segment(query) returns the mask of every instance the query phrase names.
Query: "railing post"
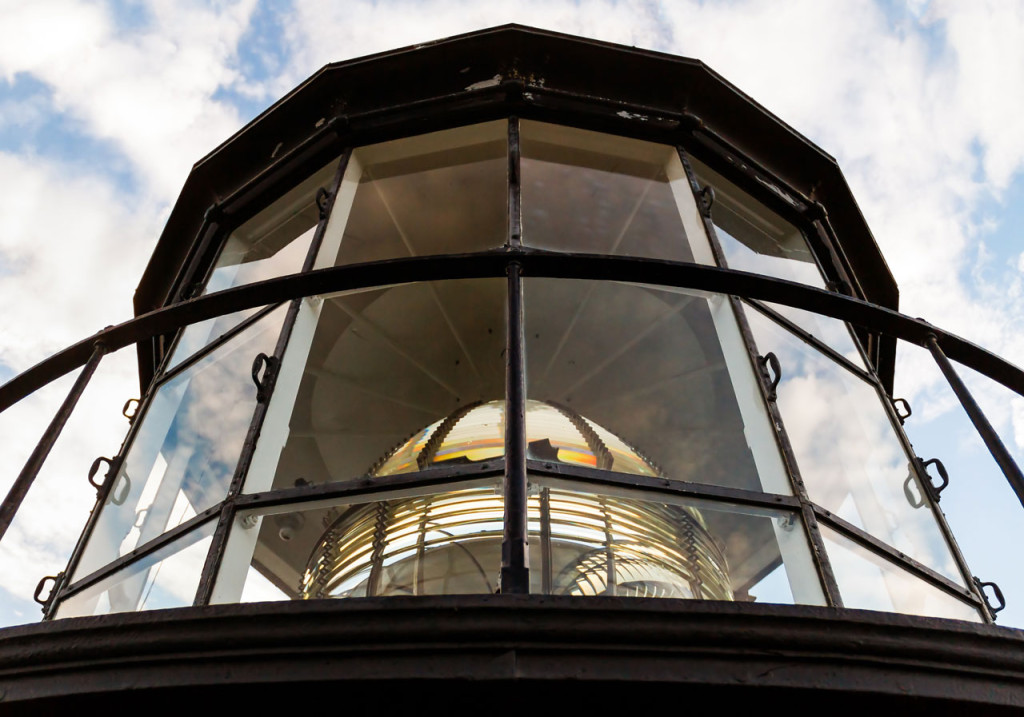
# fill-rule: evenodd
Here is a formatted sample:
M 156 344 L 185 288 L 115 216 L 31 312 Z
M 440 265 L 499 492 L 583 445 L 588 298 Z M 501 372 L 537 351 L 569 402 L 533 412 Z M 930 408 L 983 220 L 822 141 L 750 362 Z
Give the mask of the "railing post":
M 0 506 L 0 540 L 2 540 L 47 457 L 66 424 L 80 397 L 106 351 L 106 345 L 101 341 L 96 341 L 91 355 L 75 382 L 69 393 L 55 415 Z
M 1005 476 L 1023 506 L 1024 506 L 1024 476 L 1002 441 L 942 350 L 935 335 L 931 333 L 926 339 L 927 347 L 980 435 L 986 446 Z

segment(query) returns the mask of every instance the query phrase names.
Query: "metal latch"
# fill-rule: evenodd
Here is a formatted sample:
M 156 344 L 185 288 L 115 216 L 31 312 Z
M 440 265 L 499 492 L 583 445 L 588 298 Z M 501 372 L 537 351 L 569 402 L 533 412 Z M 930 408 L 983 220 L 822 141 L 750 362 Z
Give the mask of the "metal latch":
M 770 352 L 763 356 L 759 356 L 757 360 L 758 366 L 765 382 L 767 386 L 767 396 L 768 400 L 774 402 L 777 398 L 777 388 L 782 377 L 780 362 L 774 353 Z
M 138 413 L 140 402 L 139 398 L 130 398 L 124 403 L 122 410 L 122 415 L 128 419 L 130 425 L 133 423 Z M 133 403 L 135 404 L 134 409 L 129 414 L 129 408 Z
M 937 457 L 923 462 L 919 457 L 915 457 L 921 473 L 925 478 L 921 481 L 923 488 L 933 502 L 938 503 L 940 494 L 949 484 L 949 475 L 943 464 Z M 915 473 L 912 465 L 903 486 L 905 496 L 912 507 L 921 509 L 925 504 L 925 495 L 914 496 L 911 487 L 914 481 Z M 927 472 L 927 467 L 934 464 L 942 482 L 937 486 L 931 481 L 932 476 Z
M 892 398 L 890 395 L 889 400 L 898 419 L 901 425 L 905 424 L 905 420 L 912 415 L 912 410 L 908 401 L 903 398 Z
M 45 576 L 38 582 L 33 595 L 33 600 L 42 606 L 44 616 L 49 610 L 50 604 L 56 595 L 58 586 L 60 585 L 64 577 L 65 573 L 62 571 L 54 576 Z M 52 580 L 53 584 L 46 598 L 42 598 L 41 595 L 47 582 Z
M 325 188 L 321 187 L 317 191 L 315 201 L 318 210 L 319 220 L 322 221 L 327 217 L 327 207 L 329 194 Z
M 700 201 L 700 210 L 704 217 L 710 218 L 712 206 L 714 205 L 715 199 L 715 190 L 709 185 L 705 185 L 700 191 L 698 196 Z
M 260 353 L 255 358 L 252 365 L 251 373 L 252 379 L 257 389 L 257 403 L 263 403 L 268 399 L 280 361 L 275 357 Z M 260 375 L 262 370 L 262 378 Z
M 986 582 L 981 580 L 975 576 L 973 582 L 981 594 L 988 608 L 993 615 L 1005 609 L 1006 603 L 1004 596 L 998 585 L 994 582 Z M 995 598 L 998 602 L 998 606 L 993 606 L 989 599 L 989 596 L 985 589 L 987 587 L 991 588 Z

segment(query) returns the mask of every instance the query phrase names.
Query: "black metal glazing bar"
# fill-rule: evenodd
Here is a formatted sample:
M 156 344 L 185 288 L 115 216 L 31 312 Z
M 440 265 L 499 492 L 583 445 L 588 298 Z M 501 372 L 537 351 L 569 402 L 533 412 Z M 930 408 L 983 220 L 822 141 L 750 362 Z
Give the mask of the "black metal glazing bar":
M 943 351 L 937 335 L 934 333 L 927 336 L 926 345 L 987 447 L 1023 506 L 1024 506 L 1024 476 L 997 433 L 959 376 Z
M 351 158 L 352 149 L 348 148 L 343 152 L 330 185 L 327 189 L 327 197 L 321 210 L 324 215 L 325 220 L 320 222 L 316 229 L 301 271 L 307 272 L 313 269 L 323 242 L 323 238 L 330 220 L 339 190 Z
M 418 472 L 375 477 L 365 476 L 357 479 L 316 485 L 291 487 L 262 493 L 241 494 L 234 501 L 237 510 L 250 510 L 327 501 L 344 500 L 365 496 L 367 501 L 386 500 L 379 495 L 412 490 L 472 482 L 504 475 L 505 459 L 495 459 L 476 464 L 432 467 Z
M 243 320 L 177 364 L 158 373 L 153 383 L 152 391 L 185 372 L 206 357 L 281 306 L 280 302 L 263 308 Z M 172 347 L 165 358 L 165 363 L 173 355 L 174 347 Z
M 814 510 L 820 521 L 854 542 L 896 566 L 961 600 L 970 602 L 974 606 L 980 608 L 985 602 L 969 588 L 960 585 L 902 552 L 895 549 L 820 506 L 815 505 Z
M 144 544 L 121 556 L 97 570 L 70 583 L 56 597 L 54 603 L 59 604 L 63 600 L 101 581 L 130 564 L 150 555 L 178 539 L 209 520 L 218 514 L 221 506 L 214 506 L 196 515 Z
M 511 262 L 508 267 L 508 318 L 506 352 L 505 460 L 504 511 L 504 530 L 502 543 L 501 592 L 507 594 L 524 594 L 529 592 L 526 442 L 525 411 L 526 400 L 525 365 L 523 350 L 523 306 L 521 271 L 519 263 Z
M 517 116 L 509 117 L 508 128 L 508 242 L 510 247 L 518 248 L 522 245 L 521 184 L 520 124 Z
M 661 493 L 689 499 L 725 502 L 735 505 L 769 509 L 795 509 L 800 507 L 800 501 L 792 496 L 779 495 L 722 486 L 686 482 L 659 477 L 621 473 L 590 467 L 535 460 L 527 460 L 527 469 L 531 475 L 546 476 L 585 483 L 592 483 L 596 486 L 614 486 L 618 488 L 633 489 L 650 494 Z
M 774 387 L 770 392 L 761 379 L 757 383 L 762 396 L 763 405 L 767 410 L 770 418 L 777 447 L 800 510 L 802 526 L 813 556 L 826 604 L 836 607 L 843 607 L 842 598 L 838 586 L 799 467 L 774 396 Z M 700 186 L 683 148 L 676 148 L 687 176 L 701 215 L 705 232 L 715 260 L 720 266 L 727 269 L 728 264 L 717 235 L 712 216 L 712 205 L 706 204 L 702 205 L 704 188 Z M 740 300 L 735 296 L 730 296 L 729 301 L 747 352 L 751 369 L 755 376 L 760 377 L 758 362 L 759 356 L 755 340 Z
M 71 414 L 99 364 L 107 349 L 102 340 L 94 341 L 92 353 L 68 394 L 62 403 L 0 505 L 0 540 L 1 542 L 28 492 L 32 486 L 52 448 L 59 437 Z
M 833 348 L 825 343 L 809 332 L 782 315 L 761 303 L 756 301 L 748 300 L 747 304 L 808 344 L 816 350 L 853 373 L 868 383 L 876 384 L 876 377 L 861 367 L 852 362 Z M 851 338 L 859 350 L 859 343 L 851 333 Z

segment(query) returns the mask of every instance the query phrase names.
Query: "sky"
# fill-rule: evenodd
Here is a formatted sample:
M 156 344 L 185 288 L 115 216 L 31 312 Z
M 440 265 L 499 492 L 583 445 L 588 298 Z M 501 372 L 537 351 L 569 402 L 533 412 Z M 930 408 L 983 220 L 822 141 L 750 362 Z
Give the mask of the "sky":
M 1024 3 L 1013 0 L 726 0 L 648 0 L 342 1 L 0 0 L 0 382 L 105 326 L 131 318 L 131 296 L 191 165 L 324 64 L 511 22 L 700 59 L 838 160 L 901 289 L 901 311 L 938 324 L 1024 366 L 1024 95 Z M 139 392 L 131 349 L 106 357 L 0 549 L 0 626 L 36 621 L 40 612 L 30 597 L 40 577 L 61 571 L 94 502 L 86 471 L 96 455 L 114 455 L 128 427 L 120 406 Z M 952 477 L 940 503 L 976 576 L 1000 583 L 1010 604 L 998 623 L 1024 628 L 1024 581 L 1013 546 L 1024 544 L 1024 514 L 924 351 L 911 347 L 900 352 L 896 394 L 909 399 L 915 412 L 905 428 L 921 457 L 941 456 Z M 0 415 L 0 490 L 5 494 L 74 379 L 68 376 Z M 1024 461 L 1024 399 L 966 370 L 968 382 L 1018 461 Z

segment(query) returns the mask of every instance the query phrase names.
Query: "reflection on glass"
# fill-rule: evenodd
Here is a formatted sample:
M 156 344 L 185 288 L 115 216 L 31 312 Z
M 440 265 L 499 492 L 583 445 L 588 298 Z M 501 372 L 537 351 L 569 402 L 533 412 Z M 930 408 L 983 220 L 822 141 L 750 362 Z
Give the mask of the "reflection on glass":
M 826 288 L 825 281 L 806 239 L 799 229 L 731 182 L 699 161 L 689 157 L 700 186 L 712 186 L 716 195 L 711 212 L 716 234 L 728 268 L 755 273 L 805 284 L 818 288 Z M 858 365 L 864 364 L 852 341 L 849 331 L 843 323 L 784 305 L 768 304 L 791 321 L 815 336 Z
M 749 510 L 726 504 L 697 503 L 664 496 L 655 501 L 635 491 L 614 491 L 602 494 L 558 480 L 534 476 L 535 492 L 529 503 L 531 591 L 540 594 L 607 595 L 816 604 L 823 604 L 822 594 L 798 518 L 793 514 L 767 510 Z
M 506 282 L 500 278 L 411 284 L 337 296 L 323 301 L 305 324 L 298 321 L 285 356 L 270 412 L 284 411 L 291 418 L 281 421 L 281 439 L 265 428 L 261 443 L 278 440 L 283 448 L 261 461 L 275 469 L 269 475 L 251 473 L 245 489 L 250 492 L 304 484 L 349 480 L 379 471 L 381 460 L 389 461 L 387 472 L 415 471 L 418 452 L 437 430 L 456 441 L 467 427 L 489 427 L 477 446 L 465 446 L 460 454 L 429 450 L 429 461 L 480 461 L 503 454 L 503 403 L 487 404 L 503 400 L 505 382 Z M 291 396 L 281 386 L 294 378 L 296 386 Z M 467 411 L 479 407 L 470 422 L 462 423 Z
M 503 504 L 499 479 L 490 479 L 471 488 L 417 495 L 376 502 L 322 506 L 300 510 L 242 516 L 233 527 L 213 597 L 214 602 L 378 596 L 495 593 L 500 569 L 503 525 Z
M 729 268 L 761 274 L 824 288 L 825 284 L 813 254 L 800 230 L 734 184 L 696 159 L 688 157 L 700 186 L 712 186 L 716 195 L 711 210 L 717 236 Z
M 531 592 L 581 596 L 604 595 L 817 604 L 824 602 L 798 517 L 781 511 L 742 508 L 724 504 L 700 504 L 668 498 L 651 501 L 641 493 L 598 494 L 539 476 L 528 500 Z M 499 482 L 475 482 L 472 488 L 394 498 L 384 501 L 255 514 L 240 518 L 233 529 L 214 597 L 217 602 L 373 596 L 492 593 L 497 590 L 501 556 L 503 501 Z
M 194 599 L 216 523 L 213 519 L 198 528 L 71 597 L 62 603 L 57 612 L 58 618 L 191 606 Z
M 774 310 L 804 330 L 860 368 L 867 369 L 862 356 L 856 345 L 852 334 L 848 325 L 844 322 L 808 311 L 769 302 L 765 302 L 768 307 Z
M 318 189 L 329 187 L 339 161 L 333 160 L 317 172 L 231 232 L 225 241 L 202 293 L 206 294 L 301 271 L 318 223 L 319 211 L 315 200 Z M 167 366 L 172 367 L 229 330 L 259 309 L 253 308 L 214 318 L 184 328 Z
M 781 365 L 782 379 L 778 387 L 777 403 L 811 500 L 961 585 L 963 581 L 914 471 L 874 387 L 853 374 L 756 311 L 746 311 L 760 354 L 775 353 Z
M 479 251 L 504 245 L 507 231 L 507 122 L 499 121 L 412 137 L 360 148 L 352 155 L 332 218 L 332 227 L 337 219 L 338 231 L 328 230 L 317 267 L 405 257 Z
M 748 357 L 741 344 L 725 346 L 728 332 L 737 332 L 722 298 L 617 283 L 525 278 L 524 282 L 527 394 L 530 399 L 557 408 L 576 428 L 576 441 L 594 456 L 594 468 L 635 473 L 643 469 L 614 455 L 637 453 L 658 474 L 671 479 L 773 492 L 789 493 L 762 401 L 756 394 Z M 538 432 L 531 426 L 543 416 L 527 412 L 527 432 Z
M 572 128 L 524 120 L 521 124 L 522 231 L 524 245 L 550 250 L 650 257 L 680 261 L 694 261 L 684 231 L 674 191 L 689 191 L 678 155 L 673 147 Z
M 822 526 L 821 531 L 845 607 L 982 622 L 977 609 L 934 587 L 827 527 Z
M 250 374 L 253 360 L 260 352 L 272 356 L 286 309 L 281 307 L 161 386 L 154 395 L 118 473 L 75 573 L 77 579 L 215 505 L 226 493 L 256 405 L 256 389 Z

